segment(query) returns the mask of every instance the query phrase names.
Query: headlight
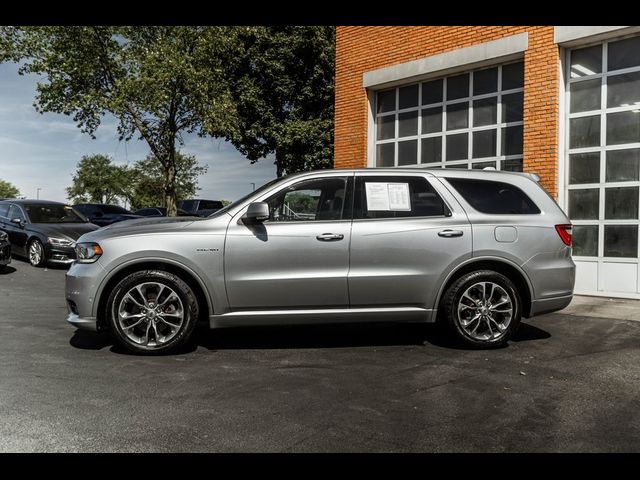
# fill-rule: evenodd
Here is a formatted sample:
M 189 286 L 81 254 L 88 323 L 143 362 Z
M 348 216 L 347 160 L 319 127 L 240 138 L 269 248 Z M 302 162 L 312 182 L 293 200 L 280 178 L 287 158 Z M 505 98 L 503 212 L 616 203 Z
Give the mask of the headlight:
M 75 242 L 65 239 L 50 237 L 48 237 L 48 243 L 52 245 L 52 246 L 65 247 L 73 246 Z
M 6 241 L 8 238 L 8 234 L 5 232 L 0 231 L 0 241 Z
M 93 263 L 102 255 L 103 251 L 101 247 L 96 243 L 90 242 L 85 243 L 79 243 L 75 245 L 76 258 L 79 263 Z

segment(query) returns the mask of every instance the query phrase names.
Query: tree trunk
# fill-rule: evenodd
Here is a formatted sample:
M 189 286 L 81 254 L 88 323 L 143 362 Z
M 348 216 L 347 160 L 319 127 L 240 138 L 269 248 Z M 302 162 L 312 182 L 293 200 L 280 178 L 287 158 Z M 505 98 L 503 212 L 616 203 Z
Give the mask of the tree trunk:
M 170 159 L 165 166 L 164 192 L 165 202 L 165 206 L 167 210 L 167 216 L 172 217 L 177 216 L 176 182 L 176 174 L 175 157 L 172 162 Z

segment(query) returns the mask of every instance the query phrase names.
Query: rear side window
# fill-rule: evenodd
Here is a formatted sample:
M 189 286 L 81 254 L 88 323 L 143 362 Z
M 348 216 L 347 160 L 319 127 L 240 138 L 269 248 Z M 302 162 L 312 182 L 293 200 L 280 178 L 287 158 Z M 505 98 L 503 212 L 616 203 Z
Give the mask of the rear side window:
M 484 180 L 461 178 L 445 178 L 465 200 L 475 209 L 480 212 L 490 214 L 540 214 L 541 212 L 534 202 L 519 188 L 513 185 L 502 182 Z
M 418 176 L 359 176 L 357 179 L 354 203 L 354 218 L 367 219 L 445 216 L 450 214 L 449 210 L 426 178 Z
M 201 201 L 198 208 L 200 210 L 215 209 L 219 209 L 223 208 L 223 205 L 221 201 Z

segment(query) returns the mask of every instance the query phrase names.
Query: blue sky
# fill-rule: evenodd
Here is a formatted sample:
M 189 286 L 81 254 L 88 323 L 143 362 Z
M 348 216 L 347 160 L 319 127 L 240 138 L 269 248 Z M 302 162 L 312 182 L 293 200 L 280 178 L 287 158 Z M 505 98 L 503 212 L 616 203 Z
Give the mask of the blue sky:
M 71 184 L 72 175 L 81 156 L 101 153 L 108 155 L 118 164 L 130 164 L 146 156 L 148 152 L 146 143 L 139 141 L 119 142 L 116 131 L 117 121 L 112 117 L 106 117 L 96 134 L 96 140 L 80 132 L 71 117 L 52 113 L 38 114 L 33 106 L 37 80 L 37 76 L 18 76 L 16 64 L 0 64 L 0 178 L 14 184 L 25 197 L 36 198 L 36 189 L 41 188 L 39 198 L 67 202 L 65 188 Z M 234 200 L 252 190 L 251 181 L 258 186 L 276 177 L 273 159 L 269 157 L 252 164 L 230 144 L 220 139 L 200 138 L 194 135 L 186 137 L 183 152 L 195 155 L 201 164 L 208 164 L 208 173 L 200 177 L 198 198 Z

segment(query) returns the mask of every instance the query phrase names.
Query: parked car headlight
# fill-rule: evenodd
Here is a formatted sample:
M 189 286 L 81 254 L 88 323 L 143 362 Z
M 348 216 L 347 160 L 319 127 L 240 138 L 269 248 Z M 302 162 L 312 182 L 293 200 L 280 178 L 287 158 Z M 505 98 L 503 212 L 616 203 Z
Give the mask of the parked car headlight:
M 5 232 L 1 232 L 0 230 L 0 241 L 7 241 L 8 237 L 8 234 Z
M 65 247 L 73 246 L 75 242 L 65 239 L 58 238 L 52 237 L 48 237 L 48 243 L 52 245 L 52 246 Z
M 103 251 L 101 247 L 96 243 L 90 242 L 85 243 L 79 243 L 75 245 L 76 258 L 79 263 L 93 263 L 102 255 Z

